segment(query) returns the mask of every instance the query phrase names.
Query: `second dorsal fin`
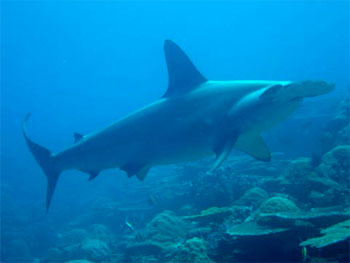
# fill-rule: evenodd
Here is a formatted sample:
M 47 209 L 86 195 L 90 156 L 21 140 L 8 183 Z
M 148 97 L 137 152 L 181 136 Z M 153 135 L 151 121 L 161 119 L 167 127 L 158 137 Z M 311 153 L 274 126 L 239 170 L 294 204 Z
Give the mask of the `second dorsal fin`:
M 181 94 L 187 92 L 191 90 L 195 87 L 207 80 L 197 69 L 191 61 L 183 51 L 174 42 L 170 40 L 166 40 L 164 44 L 164 49 L 165 55 L 168 71 L 168 75 L 169 81 L 168 88 L 163 97 L 168 97 L 177 94 Z
M 80 141 L 80 140 L 85 136 L 79 133 L 76 133 L 75 131 L 74 136 L 74 143 L 76 143 Z

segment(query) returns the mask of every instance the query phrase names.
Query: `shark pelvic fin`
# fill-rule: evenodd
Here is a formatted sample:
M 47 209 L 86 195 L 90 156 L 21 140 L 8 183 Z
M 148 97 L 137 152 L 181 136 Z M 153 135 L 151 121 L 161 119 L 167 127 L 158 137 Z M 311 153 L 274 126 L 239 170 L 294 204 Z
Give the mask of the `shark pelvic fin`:
M 128 164 L 121 167 L 119 168 L 122 170 L 126 172 L 128 177 L 132 177 L 132 176 L 136 175 L 137 178 L 142 181 L 146 176 L 151 167 L 152 166 L 147 165 L 129 164 Z
M 174 42 L 170 40 L 166 40 L 164 44 L 164 49 L 168 73 L 169 82 L 167 90 L 163 97 L 168 97 L 177 94 L 182 94 L 187 92 L 191 90 L 200 84 L 207 81 L 207 80 L 197 69 L 187 56 Z
M 47 180 L 46 208 L 48 211 L 52 198 L 59 176 L 61 172 L 55 165 L 54 158 L 49 150 L 32 141 L 28 136 L 27 131 L 26 124 L 30 116 L 29 112 L 25 117 L 22 125 L 22 129 L 24 137 L 29 149 L 31 152 L 46 176 Z
M 74 136 L 74 143 L 76 143 L 80 141 L 80 140 L 85 136 L 79 133 L 76 133 L 75 131 Z
M 256 159 L 267 162 L 271 160 L 271 156 L 270 152 L 261 135 L 257 134 L 246 134 L 239 136 L 239 137 L 235 144 L 235 148 L 240 151 L 244 152 L 250 155 Z
M 149 171 L 151 167 L 152 166 L 145 166 L 139 170 L 136 174 L 136 176 L 139 180 L 143 181 Z
M 215 170 L 223 163 L 230 153 L 237 139 L 237 135 L 235 133 L 234 135 L 230 137 L 230 138 L 220 142 L 214 151 L 216 155 L 216 158 L 214 163 L 209 172 L 213 172 Z

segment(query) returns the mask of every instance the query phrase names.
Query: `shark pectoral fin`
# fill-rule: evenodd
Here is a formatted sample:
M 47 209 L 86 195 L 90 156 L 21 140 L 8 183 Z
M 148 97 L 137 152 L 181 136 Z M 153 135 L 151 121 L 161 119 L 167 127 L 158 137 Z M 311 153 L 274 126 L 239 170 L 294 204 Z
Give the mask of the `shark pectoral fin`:
M 191 61 L 187 56 L 174 42 L 170 40 L 166 40 L 164 44 L 164 49 L 165 55 L 168 71 L 168 75 L 169 81 L 168 88 L 166 92 L 163 97 L 168 97 L 177 94 L 182 94 L 190 91 L 197 86 L 207 81 L 207 80 L 197 69 Z
M 127 164 L 120 167 L 120 169 L 126 172 L 128 177 L 131 177 L 135 175 L 139 180 L 143 180 L 146 176 L 151 167 L 152 166 L 141 164 L 143 165 L 138 164 L 130 163 L 132 164 Z
M 257 134 L 245 134 L 240 136 L 239 137 L 235 144 L 235 148 L 250 155 L 255 158 L 262 161 L 270 161 L 271 157 L 271 156 L 270 152 L 261 135 Z
M 74 136 L 74 143 L 76 143 L 80 141 L 80 140 L 85 136 L 79 133 L 76 133 L 75 131 Z

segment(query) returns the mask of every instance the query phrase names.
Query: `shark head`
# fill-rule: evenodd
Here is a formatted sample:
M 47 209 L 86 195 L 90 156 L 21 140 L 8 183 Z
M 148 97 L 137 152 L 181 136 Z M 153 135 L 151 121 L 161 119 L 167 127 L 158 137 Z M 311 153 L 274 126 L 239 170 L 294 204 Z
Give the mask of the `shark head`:
M 273 81 L 259 89 L 247 94 L 236 104 L 232 107 L 229 114 L 232 125 L 237 125 L 237 122 L 240 122 L 241 132 L 262 132 L 277 125 L 288 117 L 300 107 L 304 98 L 317 96 L 325 94 L 333 90 L 335 85 L 322 81 L 305 81 L 299 82 L 283 81 L 279 82 Z

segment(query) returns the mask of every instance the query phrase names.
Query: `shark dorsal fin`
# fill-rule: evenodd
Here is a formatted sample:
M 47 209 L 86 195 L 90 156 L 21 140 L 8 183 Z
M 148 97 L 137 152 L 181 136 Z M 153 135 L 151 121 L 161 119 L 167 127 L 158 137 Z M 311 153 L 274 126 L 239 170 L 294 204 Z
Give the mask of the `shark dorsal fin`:
M 80 141 L 80 140 L 85 136 L 79 133 L 75 132 L 74 135 L 74 143 L 76 143 Z
M 193 89 L 195 87 L 207 80 L 197 69 L 187 56 L 174 42 L 170 40 L 166 40 L 164 44 L 164 49 L 167 66 L 169 82 L 167 91 L 163 97 L 167 97 L 171 96 L 175 94 L 182 94 Z

